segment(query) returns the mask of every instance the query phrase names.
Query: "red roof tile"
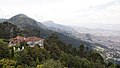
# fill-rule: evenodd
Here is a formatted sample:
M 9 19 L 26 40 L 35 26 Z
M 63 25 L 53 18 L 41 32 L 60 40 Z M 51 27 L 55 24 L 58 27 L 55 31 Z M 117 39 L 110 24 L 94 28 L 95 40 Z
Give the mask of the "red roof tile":
M 11 37 L 10 42 L 14 44 L 19 44 L 23 42 L 33 42 L 41 40 L 43 40 L 43 39 L 36 37 L 29 37 L 27 38 L 19 36 L 14 37 L 16 38 L 12 38 Z
M 27 37 L 25 41 L 27 42 L 32 41 L 33 42 L 38 41 L 43 39 L 36 37 L 28 37 L 28 39 Z

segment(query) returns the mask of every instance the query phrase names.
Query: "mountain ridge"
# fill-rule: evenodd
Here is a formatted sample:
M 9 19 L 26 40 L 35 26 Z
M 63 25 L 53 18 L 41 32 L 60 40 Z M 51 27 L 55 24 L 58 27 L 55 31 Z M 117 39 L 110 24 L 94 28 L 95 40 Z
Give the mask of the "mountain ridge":
M 40 36 L 42 38 L 46 38 L 52 34 L 54 33 L 58 35 L 59 35 L 60 39 L 66 43 L 67 44 L 71 44 L 75 46 L 76 47 L 77 47 L 81 44 L 81 40 L 78 40 L 73 37 L 74 36 L 69 36 L 69 33 L 66 31 L 61 31 L 63 30 L 59 31 L 52 30 L 47 27 L 45 26 L 47 25 L 42 24 L 44 23 L 38 22 L 35 20 L 31 18 L 30 18 L 27 16 L 23 14 L 19 14 L 14 16 L 9 19 L 6 20 L 8 21 L 6 22 L 11 23 L 17 26 L 22 30 L 31 34 L 29 35 L 32 36 L 32 35 L 35 36 Z M 66 27 L 65 25 L 64 27 Z M 83 40 L 82 42 L 84 42 Z
M 111 37 L 107 36 L 109 37 L 100 36 L 96 36 L 86 31 L 86 33 L 82 33 L 75 30 L 77 29 L 71 27 L 58 24 L 55 23 L 51 21 L 49 21 L 45 22 L 49 24 L 45 24 L 44 22 L 37 22 L 37 21 L 33 19 L 28 17 L 28 16 L 21 14 L 17 14 L 19 15 L 16 15 L 12 17 L 11 18 L 6 20 L 8 23 L 11 23 L 17 26 L 22 30 L 24 30 L 23 33 L 24 35 L 31 36 L 37 36 L 42 38 L 46 38 L 50 36 L 50 35 L 54 33 L 58 35 L 60 39 L 61 40 L 65 43 L 67 44 L 71 44 L 75 46 L 73 47 L 77 47 L 81 44 L 83 44 L 89 46 L 89 48 L 97 49 L 102 50 L 100 49 L 104 50 L 104 51 L 106 55 L 112 52 L 116 52 L 115 55 L 116 57 L 117 53 L 116 55 L 117 51 L 119 54 L 119 46 L 118 46 L 117 45 L 120 43 L 118 40 L 115 39 L 120 37 L 113 37 L 109 36 Z M 117 46 L 117 48 L 116 50 L 116 47 L 115 48 L 112 44 L 114 44 L 116 46 Z M 114 43 L 114 42 L 118 42 L 115 44 Z M 109 46 L 109 43 L 112 45 Z M 81 29 L 80 27 L 79 29 Z M 110 40 L 111 39 L 113 40 Z M 114 60 L 114 57 L 113 58 Z
M 0 19 L 0 23 L 2 23 L 8 19 L 2 18 Z
M 7 22 L 9 22 L 13 24 L 19 26 L 17 27 L 22 28 L 31 27 L 31 29 L 35 27 L 38 27 L 37 22 L 38 21 L 33 20 L 35 19 L 30 18 L 27 16 L 23 14 L 20 14 L 16 15 L 7 20 Z

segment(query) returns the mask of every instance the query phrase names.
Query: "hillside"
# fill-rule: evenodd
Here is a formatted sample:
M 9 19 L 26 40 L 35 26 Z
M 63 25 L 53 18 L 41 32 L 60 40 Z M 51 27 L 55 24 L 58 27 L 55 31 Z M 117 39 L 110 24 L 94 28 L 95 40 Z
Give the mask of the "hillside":
M 84 46 L 86 45 L 81 44 L 79 47 L 79 48 L 72 47 L 72 45 L 67 45 L 62 42 L 59 38 L 58 35 L 54 34 L 53 34 L 46 39 L 45 40 L 44 45 L 44 49 L 39 47 L 39 46 L 30 47 L 25 44 L 20 44 L 20 45 L 25 47 L 25 49 L 24 50 L 15 52 L 13 48 L 14 47 L 8 47 L 8 44 L 5 44 L 5 41 L 0 42 L 0 68 L 5 68 L 3 67 L 12 68 L 12 67 L 15 68 L 15 67 L 20 68 L 18 67 L 25 68 L 54 68 L 58 67 L 57 68 L 88 68 L 111 68 L 109 67 L 119 68 L 120 66 L 112 63 L 105 63 L 103 59 L 99 53 L 95 51 L 87 49 L 89 48 Z
M 11 47 L 9 50 L 8 46 L 7 48 L 8 44 L 6 44 L 8 41 L 5 43 L 3 43 L 7 40 L 3 41 L 3 39 L 0 43 L 0 46 L 2 49 L 3 45 L 5 46 L 5 52 L 0 52 L 1 54 L 0 58 L 1 58 L 0 62 L 0 66 L 3 66 L 2 61 L 4 60 L 7 62 L 5 58 L 9 59 L 15 59 L 11 61 L 13 61 L 15 60 L 17 64 L 13 64 L 14 66 L 19 64 L 25 68 L 26 68 L 26 64 L 28 67 L 32 66 L 33 68 L 37 66 L 35 65 L 40 65 L 41 63 L 44 67 L 44 63 L 47 63 L 48 61 L 52 61 L 56 63 L 56 61 L 60 61 L 58 62 L 61 63 L 63 67 L 72 67 L 79 68 L 80 66 L 86 68 L 86 66 L 89 68 L 90 66 L 94 66 L 91 68 L 95 68 L 97 67 L 102 68 L 106 66 L 106 68 L 112 65 L 120 67 L 118 66 L 120 65 L 115 65 L 111 63 L 109 65 L 109 62 L 112 62 L 117 64 L 120 62 L 116 63 L 116 62 L 113 57 L 117 58 L 120 56 L 116 56 L 116 54 L 111 58 L 107 60 L 106 60 L 109 56 L 106 54 L 111 54 L 111 52 L 112 50 L 109 51 L 109 48 L 98 42 L 93 42 L 99 39 L 101 39 L 97 36 L 95 36 L 88 33 L 81 33 L 77 32 L 74 28 L 62 25 L 56 24 L 50 21 L 49 21 L 45 23 L 38 22 L 31 18 L 23 14 L 19 14 L 15 16 L 14 16 L 11 18 L 6 20 L 6 22 L 0 23 L 0 38 L 4 39 L 9 39 L 19 35 L 21 36 L 28 37 L 34 36 L 38 37 L 43 38 L 45 39 L 44 46 L 45 44 L 45 49 L 41 49 L 36 46 L 37 47 L 30 48 L 25 46 L 26 49 L 20 52 L 16 53 L 14 53 L 15 55 L 11 51 Z M 20 44 L 23 46 L 26 44 Z M 104 37 L 101 37 L 102 40 L 103 38 L 105 39 Z M 5 56 L 3 57 L 2 55 L 4 54 Z M 85 66 L 82 64 L 86 64 Z M 3 51 L 4 51 L 4 50 L 0 49 Z M 66 59 L 63 58 L 66 57 Z M 46 24 L 48 23 L 49 25 Z M 53 25 L 50 25 L 51 24 Z M 20 56 L 17 56 L 18 55 Z M 47 62 L 44 62 L 45 61 Z M 101 66 L 98 66 L 99 65 Z
M 113 60 L 116 58 L 117 60 L 115 61 L 119 60 L 119 58 L 120 56 L 118 56 L 120 51 L 119 52 L 119 47 L 118 43 L 119 45 L 118 38 L 120 37 L 115 36 L 111 36 L 113 35 L 115 35 L 111 33 L 112 35 L 104 36 L 103 35 L 105 34 L 99 34 L 99 32 L 102 33 L 101 31 L 103 30 L 96 30 L 95 30 L 83 28 L 78 28 L 72 27 L 56 24 L 54 22 L 50 21 L 44 22 L 45 23 L 38 22 L 31 18 L 30 18 L 27 16 L 23 14 L 19 14 L 17 15 L 16 15 L 12 17 L 11 18 L 6 20 L 8 22 L 1 23 L 0 26 L 1 26 L 0 30 L 1 34 L 0 32 L 0 38 L 10 38 L 14 37 L 18 35 L 24 36 L 26 37 L 35 36 L 43 38 L 45 38 L 45 39 L 49 37 L 49 36 L 53 34 L 57 34 L 61 41 L 62 41 L 66 44 L 71 44 L 75 47 L 79 47 L 80 44 L 84 44 L 84 45 L 89 47 L 89 49 L 96 49 L 94 50 L 99 49 L 96 47 L 100 47 L 101 48 L 100 50 L 101 52 L 101 49 L 105 49 L 104 50 L 102 54 L 107 58 L 109 57 L 108 54 L 116 53 L 113 55 L 109 55 L 113 57 L 109 58 Z M 98 33 L 95 31 L 99 31 L 98 32 L 99 35 L 93 33 L 96 33 L 94 32 Z M 104 33 L 109 33 L 109 31 L 104 31 Z
M 17 15 L 16 15 L 12 17 L 11 18 L 6 20 L 8 23 L 12 23 L 12 24 L 17 26 L 19 29 L 23 31 L 22 34 L 24 36 L 35 36 L 43 38 L 47 38 L 48 37 L 52 34 L 58 34 L 60 39 L 67 44 L 71 44 L 75 47 L 78 47 L 80 44 L 85 43 L 85 45 L 88 45 L 88 46 L 92 44 L 89 43 L 89 45 L 88 43 L 81 40 L 76 39 L 73 35 L 72 37 L 69 32 L 73 31 L 72 32 L 74 31 L 69 28 L 69 27 L 65 29 L 69 29 L 69 31 L 65 31 L 54 28 L 50 29 L 52 28 L 50 26 L 50 28 L 46 25 L 40 22 L 38 22 L 35 20 L 31 18 L 30 18 L 27 16 L 23 14 L 19 14 Z M 67 27 L 66 26 L 62 27 L 61 26 L 63 26 L 62 24 L 60 27 L 63 28 Z M 56 30 L 51 30 L 54 29 Z M 56 27 L 58 27 L 57 25 Z M 7 28 L 6 26 L 5 28 Z M 2 30 L 4 30 L 3 28 Z
M 0 18 L 0 23 L 2 23 L 6 21 L 8 19 L 3 19 L 5 18 L 1 19 Z
M 66 26 L 59 24 L 54 23 L 50 21 L 45 22 L 42 24 L 44 24 L 49 27 L 48 28 L 48 29 L 59 32 L 62 32 L 63 34 L 76 39 L 79 40 L 81 40 L 88 43 L 89 44 L 93 43 L 92 44 L 91 48 L 92 47 L 96 49 L 97 49 L 97 46 L 101 46 L 99 47 L 105 50 L 103 51 L 102 51 L 104 56 L 105 56 L 110 59 L 114 61 L 114 60 L 118 62 L 120 62 L 119 60 L 120 58 L 119 54 L 120 56 L 120 49 L 119 51 L 120 47 L 119 45 L 120 43 L 120 31 L 109 30 L 97 29 L 93 29 L 82 27 L 70 26 Z

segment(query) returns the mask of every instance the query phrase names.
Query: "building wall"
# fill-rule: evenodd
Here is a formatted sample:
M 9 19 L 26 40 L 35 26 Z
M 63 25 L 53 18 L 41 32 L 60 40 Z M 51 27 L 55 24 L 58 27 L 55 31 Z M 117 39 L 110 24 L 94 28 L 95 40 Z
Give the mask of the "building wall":
M 40 46 L 45 46 L 43 44 L 44 40 L 38 40 L 40 41 L 32 42 L 27 42 L 28 45 L 32 47 L 38 44 Z

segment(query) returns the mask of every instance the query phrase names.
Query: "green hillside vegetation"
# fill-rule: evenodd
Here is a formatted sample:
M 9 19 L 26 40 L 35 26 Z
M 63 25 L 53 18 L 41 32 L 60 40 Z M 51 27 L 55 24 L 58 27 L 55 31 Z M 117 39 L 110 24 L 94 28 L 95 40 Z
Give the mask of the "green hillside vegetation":
M 31 27 L 27 25 L 25 26 L 24 24 L 24 28 L 20 29 L 22 28 L 18 28 L 19 25 L 15 25 L 8 22 L 2 22 L 4 23 L 0 23 L 0 38 L 7 39 L 9 39 L 15 37 L 19 35 L 20 36 L 29 37 L 34 36 L 42 38 L 48 38 L 51 34 L 56 33 L 58 35 L 62 42 L 64 42 L 66 44 L 71 44 L 75 46 L 73 47 L 79 47 L 79 44 L 84 43 L 85 45 L 89 45 L 92 44 L 81 40 L 80 40 L 73 38 L 67 35 L 65 35 L 61 33 L 56 32 L 46 29 L 40 28 L 42 27 L 36 27 L 32 26 L 35 27 L 31 29 Z
M 7 22 L 3 22 L 5 23 L 0 23 L 0 68 L 120 68 L 120 66 L 116 64 L 110 63 L 106 64 L 101 56 L 98 52 L 91 50 L 86 46 L 85 48 L 85 42 L 78 45 L 76 45 L 80 47 L 76 48 L 72 46 L 74 45 L 70 44 L 66 44 L 58 37 L 61 36 L 56 33 L 51 34 L 51 33 L 48 32 L 41 29 L 41 31 L 40 31 L 36 29 L 29 30 L 28 28 L 23 30 L 19 29 L 17 26 Z M 24 46 L 25 48 L 24 50 L 15 52 L 13 48 L 14 47 L 8 47 L 9 45 L 8 46 L 9 39 L 14 37 L 18 35 L 26 37 L 31 36 L 35 36 L 40 37 L 41 34 L 41 37 L 45 37 L 46 34 L 49 35 L 45 40 L 44 43 L 44 49 L 36 45 L 35 47 L 28 47 L 28 45 L 24 44 L 20 44 L 20 46 Z M 47 34 L 48 33 L 50 34 Z
M 5 43 L 4 40 L 5 39 L 0 39 L 0 42 L 3 43 L 4 42 L 5 44 L 6 42 Z
M 86 47 L 84 47 L 84 44 L 81 44 L 79 48 L 75 48 L 71 46 L 73 45 L 67 45 L 65 44 L 61 41 L 60 40 L 58 36 L 59 35 L 54 34 L 52 35 L 48 38 L 45 40 L 44 44 L 45 48 L 43 49 L 42 50 L 39 46 L 31 47 L 33 48 L 24 45 L 25 47 L 26 48 L 22 51 L 14 52 L 13 48 L 11 48 L 13 47 L 9 48 L 7 43 L 6 45 L 3 41 L 1 42 L 0 43 L 0 68 L 119 68 L 119 66 L 115 64 L 110 63 L 108 64 L 104 63 L 104 61 L 100 55 L 99 53 L 92 51 L 88 51 Z
M 43 38 L 44 37 L 46 37 L 52 33 L 52 31 L 50 32 L 49 30 L 48 33 L 46 29 L 46 31 L 41 28 L 40 30 L 39 28 L 39 30 L 34 27 L 34 29 L 27 28 L 23 29 L 18 28 L 17 26 L 7 22 L 2 22 L 4 23 L 0 23 L 0 38 L 9 39 L 14 37 L 18 35 L 27 37 L 31 36 L 35 36 Z

